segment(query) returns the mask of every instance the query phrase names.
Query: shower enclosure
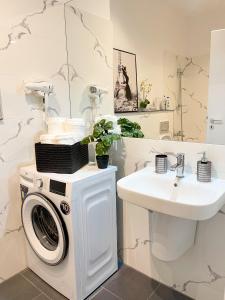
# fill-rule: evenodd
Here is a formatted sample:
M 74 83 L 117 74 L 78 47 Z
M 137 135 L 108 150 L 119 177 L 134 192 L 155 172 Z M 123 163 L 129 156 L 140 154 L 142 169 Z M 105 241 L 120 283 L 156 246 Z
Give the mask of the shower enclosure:
M 184 57 L 167 53 L 165 56 L 165 72 L 166 70 L 165 79 L 166 79 L 165 86 L 165 93 L 173 99 L 175 104 L 175 110 L 173 116 L 173 139 L 180 141 L 188 141 L 205 142 L 206 136 L 207 117 L 208 95 L 208 81 L 209 77 L 208 73 L 209 65 L 209 55 L 205 55 L 197 57 Z

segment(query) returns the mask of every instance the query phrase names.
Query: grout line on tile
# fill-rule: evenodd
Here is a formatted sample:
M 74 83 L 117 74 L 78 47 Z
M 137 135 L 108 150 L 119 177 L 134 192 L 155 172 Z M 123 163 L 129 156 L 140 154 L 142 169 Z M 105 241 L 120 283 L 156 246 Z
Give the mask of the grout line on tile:
M 18 274 L 23 274 L 30 270 L 29 268 L 26 268 L 23 270 Z
M 35 300 L 38 299 L 41 295 L 45 295 L 42 293 L 38 295 L 31 299 L 31 300 Z
M 159 282 L 158 285 L 152 292 L 148 297 L 146 300 L 150 300 L 151 298 L 160 287 L 161 285 Z
M 18 274 L 21 276 L 34 287 L 42 294 L 44 294 L 48 299 L 53 300 L 53 299 L 48 296 L 50 295 L 48 295 L 37 286 L 29 279 L 25 276 L 22 274 Z
M 118 299 L 123 300 L 121 297 L 114 293 L 110 290 L 104 287 L 102 289 L 106 290 L 108 292 L 112 295 L 116 297 Z
M 103 289 L 101 286 L 96 290 L 92 293 L 92 294 L 87 297 L 87 300 L 91 300 L 100 293 Z

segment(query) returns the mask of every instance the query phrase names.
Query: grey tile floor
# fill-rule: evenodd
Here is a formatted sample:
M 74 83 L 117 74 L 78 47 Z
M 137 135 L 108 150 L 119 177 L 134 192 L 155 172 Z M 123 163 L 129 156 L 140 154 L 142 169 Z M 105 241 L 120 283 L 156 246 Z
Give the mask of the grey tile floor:
M 89 296 L 87 300 L 191 300 L 191 299 L 153 280 L 131 268 L 126 266 L 124 266 L 108 280 L 95 292 Z M 30 270 L 27 269 L 8 280 L 0 284 L 0 300 L 66 300 L 66 298 L 61 295 L 49 286 Z

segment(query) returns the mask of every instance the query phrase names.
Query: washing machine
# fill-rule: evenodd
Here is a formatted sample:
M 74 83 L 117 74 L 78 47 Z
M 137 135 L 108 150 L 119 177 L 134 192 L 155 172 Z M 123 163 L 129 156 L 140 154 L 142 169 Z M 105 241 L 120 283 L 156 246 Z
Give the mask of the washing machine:
M 86 166 L 73 174 L 38 173 L 36 167 L 32 166 L 20 168 L 20 183 L 22 203 L 21 215 L 26 239 L 27 263 L 29 268 L 57 291 L 69 299 L 74 300 L 83 300 L 97 288 L 117 270 L 117 245 L 115 177 L 116 167 L 111 167 L 101 170 L 94 166 Z

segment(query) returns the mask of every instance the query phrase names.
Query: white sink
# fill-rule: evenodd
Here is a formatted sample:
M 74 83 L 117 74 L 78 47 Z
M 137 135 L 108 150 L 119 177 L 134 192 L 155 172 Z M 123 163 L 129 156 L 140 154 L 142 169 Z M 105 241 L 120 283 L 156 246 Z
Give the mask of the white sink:
M 196 175 L 186 174 L 184 178 L 178 180 L 176 177 L 176 173 L 170 171 L 166 174 L 156 174 L 153 168 L 147 167 L 142 170 L 132 174 L 119 180 L 117 184 L 119 197 L 124 200 L 132 203 L 152 211 L 180 218 L 192 220 L 204 220 L 213 217 L 222 207 L 225 203 L 225 180 L 214 179 L 209 183 L 201 183 L 196 180 Z

